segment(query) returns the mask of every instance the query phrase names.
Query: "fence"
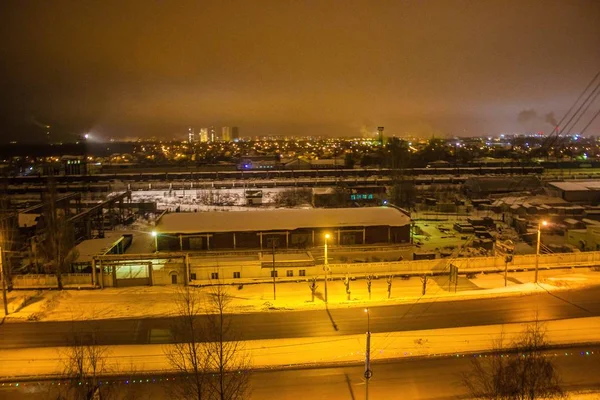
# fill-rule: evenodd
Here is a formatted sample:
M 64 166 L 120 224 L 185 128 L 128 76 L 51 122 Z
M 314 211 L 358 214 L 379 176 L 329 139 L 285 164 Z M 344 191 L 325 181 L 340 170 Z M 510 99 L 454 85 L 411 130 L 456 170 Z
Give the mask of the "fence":
M 472 258 L 464 258 L 385 262 L 329 264 L 330 275 L 350 275 L 357 276 L 369 274 L 384 275 L 394 275 L 448 274 L 450 263 L 458 268 L 459 273 L 467 273 L 503 271 L 505 267 L 505 259 L 501 257 L 476 257 Z M 208 280 L 214 273 L 218 273 L 219 279 L 234 277 L 237 272 L 241 283 L 245 279 L 268 279 L 271 272 L 271 268 L 261 268 L 261 264 L 256 260 L 220 260 L 213 265 L 208 261 L 190 257 L 189 272 L 200 281 Z M 600 252 L 581 252 L 579 253 L 564 253 L 544 254 L 539 256 L 539 269 L 600 266 Z M 13 288 L 52 288 L 57 287 L 55 275 L 13 275 Z M 291 279 L 323 275 L 322 265 L 315 266 L 277 267 L 278 271 L 293 269 Z M 509 270 L 531 270 L 535 268 L 536 255 L 516 255 L 507 266 Z M 78 274 L 63 274 L 63 285 L 67 287 L 92 285 L 92 274 L 80 273 Z M 185 264 L 176 263 L 162 271 L 156 271 L 154 284 L 167 284 L 171 283 L 167 274 L 176 271 L 183 273 Z M 155 255 L 150 254 L 139 256 L 136 262 L 152 262 Z M 105 286 L 111 286 L 109 280 L 111 276 L 105 274 Z
M 30 274 L 26 275 L 13 275 L 12 278 L 13 288 L 19 289 L 30 288 L 56 288 L 58 285 L 56 276 L 51 274 Z M 63 287 L 76 286 L 86 286 L 91 285 L 92 281 L 91 273 L 71 273 L 62 275 Z

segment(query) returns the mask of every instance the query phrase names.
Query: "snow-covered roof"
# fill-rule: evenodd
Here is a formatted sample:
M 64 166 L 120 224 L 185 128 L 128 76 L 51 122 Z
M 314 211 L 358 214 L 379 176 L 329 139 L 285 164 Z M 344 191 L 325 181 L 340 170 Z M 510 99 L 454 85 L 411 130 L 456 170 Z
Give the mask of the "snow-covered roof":
M 110 250 L 116 241 L 120 239 L 122 236 L 121 232 L 109 232 L 105 238 L 91 239 L 83 241 L 76 246 L 78 256 L 76 262 L 80 263 L 87 262 L 91 262 L 94 256 L 103 254 Z
M 549 182 L 549 185 L 553 186 L 561 190 L 566 191 L 581 191 L 600 190 L 600 179 L 595 181 L 588 181 L 566 182 Z
M 380 226 L 404 226 L 410 223 L 410 217 L 395 208 L 389 207 L 365 207 L 361 208 L 296 209 L 281 209 L 254 211 L 239 211 L 231 212 L 227 211 L 188 213 L 174 213 L 166 214 L 161 218 L 155 230 L 160 233 L 209 233 L 216 232 L 269 231 L 292 230 L 303 228 L 324 228 L 347 227 Z
M 18 216 L 19 227 L 24 228 L 35 227 L 37 224 L 40 214 L 29 214 L 19 213 Z

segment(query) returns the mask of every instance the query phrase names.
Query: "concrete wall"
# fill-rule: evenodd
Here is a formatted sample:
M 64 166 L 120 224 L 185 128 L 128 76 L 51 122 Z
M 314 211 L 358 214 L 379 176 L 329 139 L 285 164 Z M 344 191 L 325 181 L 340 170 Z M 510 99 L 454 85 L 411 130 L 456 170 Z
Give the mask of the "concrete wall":
M 29 274 L 27 275 L 12 275 L 13 288 L 21 289 L 24 288 L 57 288 L 57 280 L 55 275 L 49 274 Z M 67 287 L 71 286 L 86 285 L 88 286 L 92 284 L 92 278 L 91 273 L 79 273 L 75 274 L 62 274 L 63 286 Z
M 360 276 L 365 274 L 386 275 L 393 274 L 397 275 L 442 274 L 447 273 L 450 264 L 456 265 L 461 273 L 504 270 L 505 265 L 503 257 L 477 257 L 473 258 L 443 259 L 389 262 L 363 263 L 329 264 L 330 274 L 343 276 L 347 274 Z M 251 257 L 237 260 L 208 260 L 206 258 L 190 256 L 189 261 L 189 273 L 195 275 L 194 283 L 214 283 L 215 279 L 211 274 L 217 272 L 219 281 L 230 283 L 238 282 L 243 283 L 254 280 L 259 281 L 270 279 L 272 268 L 268 266 L 262 267 L 260 261 Z M 575 267 L 586 267 L 600 266 L 600 251 L 595 252 L 561 253 L 539 255 L 539 269 Z M 183 284 L 186 271 L 184 259 L 179 257 L 162 264 L 154 263 L 152 270 L 152 281 L 154 285 L 172 285 L 172 276 L 176 275 L 178 284 Z M 279 279 L 298 280 L 313 276 L 323 276 L 323 264 L 314 266 L 285 266 L 276 268 Z M 56 287 L 56 277 L 52 275 L 14 275 L 12 285 L 16 288 L 35 288 Z M 508 266 L 508 270 L 531 270 L 535 268 L 536 255 L 516 255 Z M 64 286 L 90 285 L 92 280 L 90 274 L 64 274 Z M 113 283 L 112 273 L 104 272 L 104 287 L 111 287 Z M 155 261 L 151 253 L 131 262 L 139 263 Z M 234 278 L 234 272 L 240 272 L 240 278 Z M 287 271 L 291 271 L 293 276 L 287 277 Z M 299 275 L 302 270 L 305 275 Z

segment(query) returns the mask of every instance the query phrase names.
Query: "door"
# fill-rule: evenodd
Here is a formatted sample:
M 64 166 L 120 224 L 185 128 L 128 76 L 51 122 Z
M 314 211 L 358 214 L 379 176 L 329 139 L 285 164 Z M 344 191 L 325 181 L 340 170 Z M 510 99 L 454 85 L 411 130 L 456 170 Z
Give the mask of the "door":
M 177 274 L 172 274 L 171 276 L 172 284 L 177 284 Z

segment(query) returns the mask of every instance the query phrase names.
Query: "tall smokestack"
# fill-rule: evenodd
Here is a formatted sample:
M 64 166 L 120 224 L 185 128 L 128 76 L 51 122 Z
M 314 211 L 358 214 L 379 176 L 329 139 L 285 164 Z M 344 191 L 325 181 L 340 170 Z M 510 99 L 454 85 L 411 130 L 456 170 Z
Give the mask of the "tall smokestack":
M 377 128 L 378 132 L 378 139 L 381 146 L 383 146 L 384 142 L 384 138 L 383 133 L 384 131 L 384 127 L 379 127 Z

